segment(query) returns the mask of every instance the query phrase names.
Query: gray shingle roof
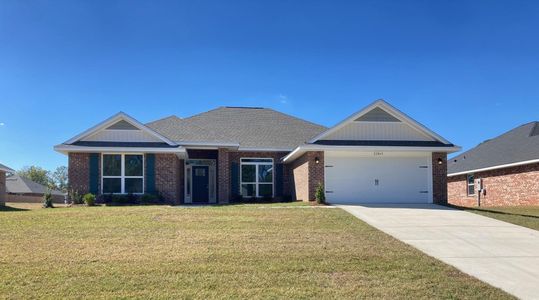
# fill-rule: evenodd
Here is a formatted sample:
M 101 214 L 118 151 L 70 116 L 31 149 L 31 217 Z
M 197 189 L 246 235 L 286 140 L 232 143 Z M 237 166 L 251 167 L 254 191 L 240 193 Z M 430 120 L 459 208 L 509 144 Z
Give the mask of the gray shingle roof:
M 9 172 L 13 172 L 15 171 L 10 168 L 0 163 L 0 170 L 2 171 Z
M 448 174 L 456 173 L 502 165 L 537 159 L 539 159 L 539 122 L 532 122 L 520 126 L 493 139 L 485 141 L 476 147 L 457 156 L 449 160 L 448 169 Z
M 266 108 L 225 107 L 222 107 L 183 119 L 173 116 L 146 124 L 147 126 L 168 138 L 178 143 L 187 142 L 239 143 L 241 147 L 271 148 L 280 149 L 292 149 L 327 129 L 328 128 L 307 121 Z
M 21 194 L 43 194 L 47 191 L 47 187 L 35 182 L 17 175 L 13 175 L 6 178 L 6 189 L 8 193 Z M 51 194 L 56 195 L 65 195 L 61 191 L 51 190 Z

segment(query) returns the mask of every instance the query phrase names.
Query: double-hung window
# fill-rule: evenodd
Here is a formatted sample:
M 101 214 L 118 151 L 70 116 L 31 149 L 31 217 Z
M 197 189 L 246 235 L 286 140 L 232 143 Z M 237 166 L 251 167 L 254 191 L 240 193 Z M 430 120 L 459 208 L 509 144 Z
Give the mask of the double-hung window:
M 467 195 L 470 196 L 474 196 L 475 194 L 475 186 L 474 175 L 472 174 L 468 174 L 467 177 Z
M 273 159 L 269 158 L 242 158 L 241 161 L 241 195 L 245 197 L 273 197 L 273 169 L 274 171 Z
M 118 194 L 140 194 L 144 193 L 144 156 L 141 154 L 102 154 L 102 193 L 107 194 L 111 193 Z

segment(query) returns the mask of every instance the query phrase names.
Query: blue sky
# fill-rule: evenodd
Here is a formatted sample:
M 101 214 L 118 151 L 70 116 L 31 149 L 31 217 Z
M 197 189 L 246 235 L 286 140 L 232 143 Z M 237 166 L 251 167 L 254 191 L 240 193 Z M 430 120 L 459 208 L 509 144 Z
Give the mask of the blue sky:
M 539 119 L 539 1 L 184 1 L 48 1 L 2 0 L 0 4 L 0 162 L 17 169 L 34 164 L 50 169 L 67 163 L 66 157 L 53 151 L 53 147 L 119 111 L 124 111 L 143 122 L 174 114 L 183 117 L 224 105 L 269 107 L 327 126 L 331 126 L 376 99 L 383 98 L 443 136 L 466 149 L 521 124 Z

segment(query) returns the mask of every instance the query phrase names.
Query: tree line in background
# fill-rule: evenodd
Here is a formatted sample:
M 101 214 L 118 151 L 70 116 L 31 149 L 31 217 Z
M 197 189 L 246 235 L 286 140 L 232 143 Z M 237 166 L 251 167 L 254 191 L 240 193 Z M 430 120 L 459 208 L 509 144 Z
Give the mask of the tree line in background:
M 68 186 L 68 171 L 66 166 L 62 166 L 58 167 L 52 172 L 44 169 L 38 166 L 26 166 L 16 172 L 20 177 L 26 178 L 30 180 L 48 187 L 54 189 L 64 192 L 67 192 Z

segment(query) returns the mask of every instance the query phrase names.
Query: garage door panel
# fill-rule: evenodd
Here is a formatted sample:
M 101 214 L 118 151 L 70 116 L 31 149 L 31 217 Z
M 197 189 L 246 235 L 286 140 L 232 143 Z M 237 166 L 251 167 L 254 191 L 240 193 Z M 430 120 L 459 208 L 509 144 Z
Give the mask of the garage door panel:
M 430 199 L 429 181 L 431 169 L 430 162 L 430 155 L 423 153 L 415 155 L 407 154 L 401 156 L 395 155 L 387 157 L 375 157 L 370 153 L 359 153 L 355 156 L 348 154 L 344 155 L 327 153 L 325 157 L 326 165 L 326 189 L 328 202 L 333 203 L 428 203 Z

